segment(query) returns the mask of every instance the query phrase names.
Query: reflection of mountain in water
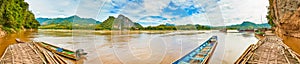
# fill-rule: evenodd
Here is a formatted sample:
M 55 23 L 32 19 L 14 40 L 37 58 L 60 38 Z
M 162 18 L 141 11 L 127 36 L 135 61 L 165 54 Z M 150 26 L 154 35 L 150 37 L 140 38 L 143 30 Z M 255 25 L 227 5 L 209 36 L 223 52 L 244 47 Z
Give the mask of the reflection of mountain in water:
M 206 32 L 174 32 L 172 33 L 171 33 L 161 36 L 162 37 L 170 36 L 181 35 L 191 35 L 202 34 Z
M 252 37 L 253 33 L 251 32 L 243 32 L 242 35 L 244 37 Z

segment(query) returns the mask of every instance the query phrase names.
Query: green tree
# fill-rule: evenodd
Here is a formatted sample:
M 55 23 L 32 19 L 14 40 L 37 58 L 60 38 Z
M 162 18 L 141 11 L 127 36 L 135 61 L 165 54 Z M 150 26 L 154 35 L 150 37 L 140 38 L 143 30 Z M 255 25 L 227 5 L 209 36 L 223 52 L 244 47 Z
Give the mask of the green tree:
M 28 29 L 37 28 L 39 25 L 40 24 L 36 21 L 34 16 L 28 9 L 29 6 L 28 3 L 24 2 L 24 0 L 1 0 L 0 3 L 0 25 L 2 25 L 2 29 L 4 29 L 4 30 L 9 32 L 18 31 L 21 29 Z

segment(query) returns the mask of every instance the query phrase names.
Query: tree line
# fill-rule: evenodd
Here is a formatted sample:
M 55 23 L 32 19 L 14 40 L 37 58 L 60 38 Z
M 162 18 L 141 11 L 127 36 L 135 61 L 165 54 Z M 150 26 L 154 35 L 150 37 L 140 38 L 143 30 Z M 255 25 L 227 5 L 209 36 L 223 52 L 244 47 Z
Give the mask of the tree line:
M 29 11 L 28 7 L 29 9 L 29 4 L 25 2 L 23 1 L 25 0 L 0 0 L 0 25 L 2 26 L 0 26 L 4 31 L 11 32 L 16 32 L 22 29 L 29 29 L 38 28 L 39 24 L 40 25 L 38 21 L 34 19 L 36 18 L 35 17 L 34 14 L 30 11 Z

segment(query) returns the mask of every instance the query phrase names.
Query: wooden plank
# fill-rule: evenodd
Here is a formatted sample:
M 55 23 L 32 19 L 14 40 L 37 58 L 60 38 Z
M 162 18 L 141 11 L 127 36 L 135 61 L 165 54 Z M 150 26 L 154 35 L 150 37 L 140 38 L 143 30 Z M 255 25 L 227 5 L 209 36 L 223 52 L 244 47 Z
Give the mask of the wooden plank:
M 273 35 L 269 35 L 267 36 L 256 44 L 252 48 L 251 46 L 252 50 L 246 50 L 235 63 L 236 64 L 245 64 L 249 62 L 252 63 L 282 63 L 286 61 L 287 63 L 291 64 L 300 63 L 299 58 L 295 56 L 297 55 L 293 53 L 292 54 L 292 50 L 290 50 L 290 48 L 284 44 L 283 43 L 279 37 Z M 280 52 L 281 52 L 281 54 L 277 53 Z M 253 54 L 257 54 L 258 55 L 253 55 Z M 273 57 L 276 57 L 274 60 Z M 243 54 L 245 53 L 246 55 Z M 257 56 L 259 57 L 254 57 Z M 254 59 L 249 59 L 252 58 Z M 282 62 L 277 62 L 280 61 Z M 248 48 L 250 48 L 249 46 Z
M 42 48 L 37 45 L 36 46 L 39 50 L 39 52 L 40 50 L 42 54 L 43 54 L 46 59 L 47 63 L 52 64 L 57 63 L 49 56 L 51 55 L 47 55 L 49 54 Z
M 255 44 L 251 44 L 245 51 L 237 60 L 234 64 L 241 64 L 237 62 L 242 62 L 244 58 L 248 53 L 249 55 L 249 53 L 253 47 L 254 45 Z
M 65 60 L 56 54 L 53 54 L 56 60 L 58 60 L 59 64 L 67 64 L 66 60 Z
M 202 64 L 208 64 L 208 62 L 210 58 L 215 50 L 216 47 L 218 43 L 217 41 L 213 43 L 215 44 L 212 46 L 211 50 L 208 54 L 208 58 L 207 56 L 204 61 L 203 60 Z
M 10 48 L 10 46 L 7 47 L 6 50 L 4 51 L 3 56 L 0 58 L 0 62 L 5 62 L 3 61 L 4 60 L 4 57 L 8 55 L 8 52 L 10 52 L 9 48 Z M 6 58 L 5 58 L 6 59 Z M 1 64 L 2 64 L 2 63 Z M 3 64 L 4 64 L 4 63 Z
M 0 64 L 68 64 L 66 60 L 60 56 L 55 53 L 51 51 L 46 50 L 45 48 L 41 47 L 35 43 L 16 43 L 18 44 L 9 45 L 5 50 L 3 55 L 0 59 Z
M 46 64 L 46 62 L 44 58 L 46 57 L 43 57 L 43 56 L 40 51 L 37 50 L 37 47 L 34 47 L 35 44 L 31 43 L 29 44 L 28 44 L 30 48 L 34 51 L 35 55 L 36 53 L 42 61 L 43 64 Z

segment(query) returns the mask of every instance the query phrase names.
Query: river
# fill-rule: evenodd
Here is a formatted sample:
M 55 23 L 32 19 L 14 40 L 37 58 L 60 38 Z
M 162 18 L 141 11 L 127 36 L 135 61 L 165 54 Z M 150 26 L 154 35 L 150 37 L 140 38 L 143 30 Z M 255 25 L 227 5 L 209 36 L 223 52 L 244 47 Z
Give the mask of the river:
M 197 46 L 201 44 L 213 35 L 217 35 L 219 39 L 219 43 L 214 54 L 210 61 L 213 64 L 233 64 L 236 59 L 243 53 L 250 44 L 254 44 L 258 41 L 253 34 L 244 36 L 243 33 L 221 33 L 217 31 L 210 30 L 202 31 L 103 31 L 81 30 L 48 30 L 40 29 L 37 31 L 27 31 L 9 35 L 0 39 L 0 54 L 1 56 L 6 47 L 11 44 L 15 43 L 14 39 L 19 38 L 25 41 L 41 41 L 49 43 L 58 46 L 73 50 L 80 49 L 84 49 L 88 54 L 84 62 L 86 64 L 93 64 L 97 63 L 110 64 L 117 64 L 121 63 L 130 64 L 139 64 L 143 63 L 154 64 L 168 64 L 174 61 L 180 57 L 184 55 Z M 231 32 L 236 32 L 235 30 Z

